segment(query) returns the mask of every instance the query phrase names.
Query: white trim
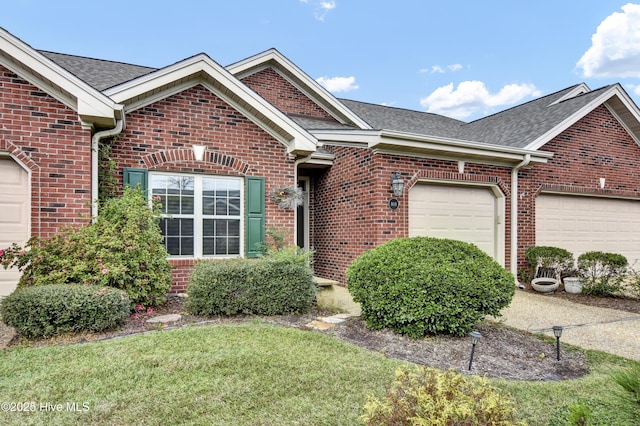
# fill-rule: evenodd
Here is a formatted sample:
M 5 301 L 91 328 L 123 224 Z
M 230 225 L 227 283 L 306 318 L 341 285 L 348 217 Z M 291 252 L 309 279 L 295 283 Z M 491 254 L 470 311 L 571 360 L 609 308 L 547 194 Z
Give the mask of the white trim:
M 482 188 L 489 189 L 496 199 L 495 212 L 497 222 L 495 225 L 495 247 L 496 261 L 505 267 L 506 223 L 505 217 L 506 211 L 506 197 L 497 184 L 484 182 L 472 182 L 446 179 L 424 178 L 419 178 L 416 182 L 408 191 L 410 192 L 416 185 L 423 184 L 445 186 L 467 187 L 476 188 Z M 408 225 L 408 217 L 407 219 L 407 227 Z
M 640 123 L 640 113 L 637 108 L 620 87 L 617 83 L 596 98 L 541 136 L 526 146 L 525 149 L 530 150 L 537 150 L 557 136 L 569 128 L 597 107 L 606 102 L 616 95 L 623 104 L 632 115 L 636 121 Z M 638 142 L 637 138 L 632 131 L 628 133 Z M 624 123 L 620 119 L 619 123 Z M 617 114 L 614 116 L 619 119 Z M 626 130 L 629 128 L 625 126 Z
M 117 102 L 122 103 L 133 103 L 138 107 L 144 103 L 142 99 L 150 96 L 157 100 L 157 94 L 168 86 L 170 94 L 173 86 L 187 84 L 191 81 L 206 85 L 209 90 L 214 87 L 214 82 L 221 86 L 214 92 L 228 102 L 234 99 L 234 108 L 243 102 L 247 105 L 242 109 L 246 115 L 253 118 L 256 123 L 260 123 L 269 128 L 275 128 L 272 132 L 280 133 L 280 138 L 286 141 L 288 152 L 298 154 L 315 152 L 317 141 L 313 136 L 264 99 L 241 82 L 205 54 L 201 54 L 109 89 L 104 92 Z M 255 111 L 249 113 L 250 108 Z
M 6 31 L 0 27 L 0 51 L 24 67 L 21 69 L 17 66 L 7 66 L 7 60 L 3 61 L 3 65 L 15 72 L 22 77 L 30 81 L 64 104 L 76 111 L 83 122 L 98 122 L 102 125 L 115 125 L 117 107 L 112 100 L 72 74 Z M 65 94 L 70 94 L 72 98 Z
M 211 259 L 234 258 L 243 257 L 244 250 L 245 226 L 245 197 L 244 178 L 240 176 L 228 175 L 219 175 L 196 173 L 187 173 L 164 171 L 157 171 L 149 170 L 148 195 L 150 200 L 153 195 L 152 176 L 185 176 L 194 178 L 194 213 L 190 215 L 174 214 L 164 214 L 160 216 L 163 218 L 192 218 L 194 230 L 194 252 L 193 256 L 187 255 L 170 255 L 169 259 Z M 240 233 L 239 238 L 239 253 L 236 255 L 203 255 L 202 238 L 203 238 L 202 219 L 205 219 L 202 209 L 203 178 L 216 178 L 237 180 L 240 184 L 240 211 L 239 216 L 218 216 L 215 218 L 224 219 L 231 219 L 240 221 L 239 229 Z
M 310 242 L 310 207 L 310 197 L 311 181 L 309 176 L 297 176 L 296 187 L 299 180 L 305 181 L 306 189 L 304 195 L 303 204 L 304 236 L 305 244 L 303 248 L 304 249 L 309 251 L 311 247 Z M 296 239 L 295 244 L 298 244 L 297 238 L 298 232 L 298 216 L 296 210 L 295 219 L 295 235 Z
M 560 195 L 564 196 L 587 197 L 593 198 L 612 199 L 623 200 L 636 201 L 640 201 L 640 197 L 626 196 L 615 195 L 601 194 L 592 193 L 570 192 L 566 191 L 546 190 L 542 190 L 538 196 L 543 195 Z M 595 185 L 593 189 L 596 189 Z
M 341 122 L 350 122 L 362 129 L 372 129 L 368 124 L 344 105 L 328 91 L 278 51 L 275 49 L 270 49 L 266 51 L 237 62 L 226 67 L 226 69 L 240 79 L 269 67 L 273 69 L 308 97 L 317 102 L 328 113 Z M 269 63 L 277 65 L 274 68 Z M 339 115 L 334 112 L 335 110 Z
M 548 105 L 550 106 L 561 103 L 562 102 L 568 99 L 570 99 L 585 93 L 587 93 L 591 91 L 589 87 L 584 83 L 581 83 L 566 94 Z

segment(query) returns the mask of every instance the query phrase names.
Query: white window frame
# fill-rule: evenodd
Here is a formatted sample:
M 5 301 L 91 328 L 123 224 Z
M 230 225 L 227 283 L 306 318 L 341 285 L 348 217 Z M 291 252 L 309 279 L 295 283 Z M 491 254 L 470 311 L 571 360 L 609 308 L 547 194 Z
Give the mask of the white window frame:
M 243 177 L 224 175 L 199 174 L 172 172 L 162 172 L 154 171 L 149 173 L 149 177 L 148 194 L 149 198 L 153 197 L 153 176 L 169 176 L 192 177 L 194 180 L 194 215 L 172 214 L 161 214 L 160 218 L 193 218 L 194 255 L 168 255 L 172 259 L 195 259 L 212 258 L 212 259 L 244 257 L 245 235 L 245 186 Z M 203 255 L 203 219 L 208 218 L 203 215 L 202 197 L 203 189 L 203 178 L 216 178 L 237 180 L 240 185 L 240 213 L 239 217 L 233 216 L 216 216 L 215 219 L 240 219 L 239 253 L 231 255 Z

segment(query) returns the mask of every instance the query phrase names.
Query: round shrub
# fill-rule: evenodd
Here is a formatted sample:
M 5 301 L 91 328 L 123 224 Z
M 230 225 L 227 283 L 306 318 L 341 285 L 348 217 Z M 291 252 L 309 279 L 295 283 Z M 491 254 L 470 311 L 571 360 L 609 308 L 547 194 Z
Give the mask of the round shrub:
M 191 312 L 198 315 L 234 315 L 241 314 L 274 315 L 306 312 L 315 304 L 316 287 L 309 267 L 287 261 L 235 259 L 213 261 L 202 261 L 197 263 L 191 275 L 187 290 L 188 296 L 188 306 Z
M 415 372 L 399 369 L 396 373 L 396 379 L 384 398 L 380 399 L 370 396 L 365 406 L 365 414 L 361 417 L 365 424 L 378 426 L 383 425 L 508 425 L 524 424 L 516 422 L 514 406 L 508 395 L 502 395 L 493 389 L 486 378 L 474 377 L 466 378 L 451 370 L 443 372 L 433 368 L 418 368 Z
M 47 337 L 66 333 L 91 332 L 113 329 L 123 325 L 130 312 L 130 300 L 125 292 L 117 289 L 101 286 L 59 284 L 19 288 L 1 300 L 0 315 L 4 323 L 15 328 L 22 335 L 30 338 Z
M 498 316 L 501 309 L 509 305 L 515 291 L 514 276 L 474 245 L 460 241 L 422 237 L 413 237 L 392 240 L 361 255 L 347 268 L 347 287 L 354 300 L 361 304 L 362 317 L 371 329 L 389 328 L 398 333 L 417 338 L 430 334 L 440 334 L 465 335 L 471 331 L 476 323 L 488 315 Z
M 627 271 L 628 261 L 626 257 L 620 254 L 596 251 L 592 251 L 581 254 L 577 260 L 577 265 L 579 273 L 583 278 L 584 285 L 583 290 L 585 294 L 600 296 L 615 296 L 619 295 L 623 292 L 625 280 L 628 276 Z

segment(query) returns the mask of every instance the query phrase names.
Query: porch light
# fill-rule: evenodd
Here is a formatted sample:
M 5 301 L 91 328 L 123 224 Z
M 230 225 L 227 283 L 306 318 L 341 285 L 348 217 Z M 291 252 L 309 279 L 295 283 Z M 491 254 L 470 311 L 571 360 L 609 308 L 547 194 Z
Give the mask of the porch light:
M 400 177 L 400 173 L 398 172 L 392 172 L 391 175 L 391 184 L 394 196 L 400 196 L 403 194 L 404 186 L 404 182 L 402 178 Z
M 602 177 L 600 179 L 599 177 L 600 188 L 603 189 L 604 189 L 606 182 L 606 178 Z
M 470 371 L 472 367 L 473 359 L 476 345 L 478 342 L 482 337 L 481 333 L 477 332 L 479 331 L 474 331 L 470 333 L 470 334 L 472 345 L 468 369 Z
M 553 326 L 552 328 L 554 335 L 556 338 L 556 343 L 557 361 L 560 361 L 560 338 L 562 334 L 563 330 L 563 326 Z
M 195 145 L 195 143 L 192 147 L 194 155 L 195 160 L 198 161 L 203 161 L 206 148 L 206 146 L 202 145 Z

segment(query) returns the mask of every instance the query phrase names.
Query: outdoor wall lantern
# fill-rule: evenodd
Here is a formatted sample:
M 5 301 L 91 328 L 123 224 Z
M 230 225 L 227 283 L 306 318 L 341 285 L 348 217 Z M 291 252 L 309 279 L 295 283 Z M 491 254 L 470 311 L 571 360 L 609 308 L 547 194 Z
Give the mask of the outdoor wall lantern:
M 562 334 L 563 330 L 563 327 L 559 326 L 553 326 L 552 328 L 554 335 L 556 338 L 556 343 L 557 361 L 560 361 L 560 338 Z
M 404 186 L 404 180 L 400 177 L 400 173 L 398 172 L 392 172 L 391 175 L 391 184 L 394 196 L 400 196 L 403 194 Z
M 599 177 L 600 188 L 603 189 L 604 189 L 606 182 L 606 178 L 602 177 L 600 179 Z
M 195 160 L 198 161 L 203 161 L 206 148 L 206 146 L 202 145 L 195 145 L 195 143 L 192 147 L 194 155 Z
M 468 369 L 470 371 L 472 368 L 473 359 L 476 345 L 478 342 L 482 337 L 481 333 L 477 331 L 474 331 L 470 333 L 470 334 L 472 345 Z

